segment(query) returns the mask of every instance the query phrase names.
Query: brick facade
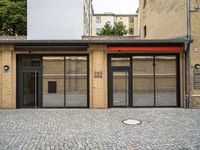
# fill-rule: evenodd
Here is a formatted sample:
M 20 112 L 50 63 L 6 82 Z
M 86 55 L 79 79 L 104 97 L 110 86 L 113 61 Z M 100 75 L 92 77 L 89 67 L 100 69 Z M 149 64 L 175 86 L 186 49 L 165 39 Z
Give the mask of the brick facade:
M 1 108 L 16 108 L 16 55 L 14 55 L 14 51 L 13 46 L 9 45 L 4 45 L 6 46 L 0 46 L 0 57 L 1 66 L 0 64 L 1 72 L 0 79 L 1 79 L 0 83 L 1 85 L 0 94 L 0 98 Z M 3 69 L 4 65 L 8 65 L 10 68 L 8 72 L 6 74 Z
M 154 0 L 150 1 L 148 0 L 146 1 L 146 5 L 144 5 L 144 0 L 140 0 L 139 10 L 140 28 L 140 34 L 142 38 L 151 39 L 161 39 L 174 38 L 184 36 L 188 35 L 187 34 L 187 0 Z M 193 42 L 191 44 L 191 62 L 192 70 L 191 74 L 192 82 L 194 79 L 194 73 L 195 69 L 194 68 L 195 64 L 200 64 L 200 29 L 199 31 L 200 25 L 200 12 L 195 10 L 194 7 L 200 5 L 200 0 L 191 0 L 191 34 Z M 200 108 L 200 89 L 194 89 L 193 87 L 192 100 L 193 101 L 192 106 L 195 108 Z M 146 25 L 146 37 L 144 37 L 144 28 Z

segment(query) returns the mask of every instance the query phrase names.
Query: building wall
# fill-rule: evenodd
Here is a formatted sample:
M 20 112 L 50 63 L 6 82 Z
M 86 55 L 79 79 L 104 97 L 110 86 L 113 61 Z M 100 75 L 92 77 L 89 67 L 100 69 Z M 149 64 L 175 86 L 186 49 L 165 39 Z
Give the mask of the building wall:
M 84 36 L 88 36 L 91 35 L 91 23 L 92 9 L 91 4 L 92 6 L 91 1 L 92 0 L 84 0 L 84 7 L 83 5 L 84 9 L 83 7 L 84 15 L 84 30 L 83 34 Z
M 139 23 L 138 15 L 134 17 L 134 36 L 138 36 L 139 37 L 140 36 L 139 29 L 140 26 Z
M 90 78 L 89 83 L 90 93 L 89 97 L 90 103 L 90 108 L 108 108 L 108 80 L 107 55 L 109 54 L 107 45 L 101 44 L 90 44 L 88 51 L 84 54 L 89 54 L 89 76 Z M 17 52 L 13 51 L 13 46 L 9 45 L 0 45 L 0 69 L 3 70 L 3 65 L 10 65 L 10 70 L 8 73 L 0 72 L 0 108 L 16 108 L 16 54 L 29 54 L 29 52 L 19 51 Z M 49 51 L 43 52 L 39 51 L 35 51 L 31 54 L 70 54 L 70 52 L 63 51 L 55 52 Z M 165 79 L 172 78 L 166 86 L 173 90 L 175 85 L 172 84 L 174 76 L 165 76 L 164 80 Z M 143 80 L 139 78 L 136 82 L 139 85 L 136 85 L 136 90 L 140 90 L 141 85 L 143 85 Z M 170 63 L 162 62 L 161 61 L 160 66 L 161 70 L 164 66 L 170 68 Z M 46 66 L 46 71 L 51 71 L 56 66 L 50 65 L 52 66 Z M 47 91 L 46 77 L 45 75 L 44 80 L 44 86 L 43 84 L 44 91 Z M 58 92 L 63 90 L 63 84 L 58 80 L 60 87 L 58 87 Z M 134 63 L 140 64 L 140 66 L 144 66 L 143 62 L 148 62 L 148 60 L 143 61 L 138 61 Z M 163 80 L 158 79 L 157 84 L 162 88 L 162 84 Z M 63 74 L 58 70 L 53 70 L 59 74 Z M 58 66 L 62 62 L 56 62 L 55 65 Z M 141 53 L 141 51 L 137 51 L 133 53 Z M 112 53 L 113 54 L 120 54 L 120 52 Z M 96 74 L 101 74 L 97 78 Z M 183 106 L 183 101 L 181 101 L 181 106 Z M 85 89 L 81 87 L 80 91 Z M 49 61 L 47 62 L 45 61 L 44 63 L 49 63 Z M 157 53 L 155 52 L 148 52 L 151 53 Z M 133 52 L 128 52 L 131 53 Z M 79 54 L 81 53 L 76 53 Z M 164 60 L 167 61 L 169 60 Z M 149 63 L 144 63 L 147 64 Z M 85 84 L 80 84 L 83 85 Z M 76 87 L 71 87 L 74 88 Z
M 140 28 L 141 38 L 154 39 L 162 39 L 178 37 L 186 35 L 187 31 L 187 17 L 186 4 L 186 0 L 146 0 L 146 5 L 144 7 L 144 2 L 145 0 L 140 0 L 139 3 L 139 8 Z M 147 33 L 146 37 L 144 37 L 144 28 L 146 25 Z
M 110 26 L 111 24 L 113 26 L 116 19 L 115 16 L 111 15 L 109 16 L 105 16 L 95 15 L 93 16 L 92 17 L 92 35 L 95 36 L 97 35 L 97 29 L 101 29 L 107 22 L 110 22 Z M 97 17 L 98 17 L 102 18 L 100 19 L 101 21 L 99 24 L 97 21 Z
M 2 51 L 0 50 L 0 104 L 0 108 L 2 108 L 2 69 L 3 71 L 2 64 Z M 0 48 L 1 49 L 3 48 Z
M 13 46 L 11 45 L 1 45 L 0 48 L 0 67 L 1 71 L 0 76 L 1 77 L 0 80 L 0 104 L 1 108 L 16 108 L 16 57 L 13 50 Z M 10 69 L 9 70 L 6 74 L 3 69 L 4 65 L 8 65 Z
M 128 34 L 125 36 L 138 36 L 138 21 L 137 17 L 138 18 L 137 14 L 135 15 L 128 15 L 112 14 L 94 14 L 92 17 L 92 36 L 96 36 L 97 35 L 96 33 L 96 29 L 99 28 L 99 29 L 103 28 L 106 23 L 109 22 L 110 22 L 110 25 L 114 26 L 114 23 L 119 22 L 124 22 L 122 23 L 126 26 L 126 30 L 130 31 L 128 30 L 131 28 L 135 29 L 134 30 L 134 34 L 129 34 L 129 31 Z M 101 17 L 101 22 L 99 23 L 96 22 L 96 18 L 98 17 Z M 130 18 L 134 18 L 134 23 L 130 23 Z
M 126 30 L 128 30 L 127 36 L 131 35 L 129 33 L 130 26 L 129 23 L 129 19 L 130 17 L 129 16 L 117 15 L 116 18 L 116 22 L 124 22 L 122 23 L 126 26 Z M 132 36 L 133 36 L 133 35 L 132 34 Z
M 108 83 L 107 74 L 107 45 L 90 45 L 89 49 L 88 49 L 90 57 L 90 66 L 89 64 L 90 72 L 90 108 L 108 108 L 108 97 L 107 93 L 108 89 L 107 87 Z M 100 77 L 95 77 L 95 73 L 97 73 L 100 72 L 102 76 Z
M 192 81 L 194 81 L 194 77 L 195 67 L 194 69 L 195 64 L 200 64 L 200 11 L 195 11 L 194 6 L 200 6 L 200 0 L 191 0 L 191 32 L 193 41 L 191 45 L 191 65 L 193 66 L 192 69 Z M 192 99 L 193 103 L 192 104 L 194 108 L 200 108 L 200 89 L 194 89 L 194 85 L 193 87 L 193 92 Z
M 28 0 L 27 3 L 27 24 L 27 38 L 30 40 L 52 40 L 77 39 L 81 39 L 83 35 L 89 35 L 89 15 L 91 7 L 90 8 L 91 1 L 89 0 L 72 0 L 74 1 L 68 0 Z M 85 17 L 84 19 L 84 15 L 86 15 Z
M 187 34 L 187 0 L 146 0 L 146 6 L 144 6 L 144 0 L 140 0 L 139 8 L 140 30 L 141 38 L 152 39 L 163 39 L 179 37 L 188 35 Z M 194 82 L 194 73 L 195 69 L 194 68 L 195 64 L 200 64 L 200 29 L 199 31 L 200 25 L 200 12 L 195 10 L 194 7 L 196 6 L 200 6 L 200 0 L 191 0 L 191 34 L 193 42 L 191 44 L 191 64 L 192 66 L 191 70 L 191 75 L 192 81 Z M 200 108 L 200 89 L 194 89 L 194 84 L 195 83 L 192 83 L 193 88 L 192 99 L 192 107 L 196 108 Z M 146 37 L 144 37 L 144 27 L 145 25 L 147 30 L 146 33 Z

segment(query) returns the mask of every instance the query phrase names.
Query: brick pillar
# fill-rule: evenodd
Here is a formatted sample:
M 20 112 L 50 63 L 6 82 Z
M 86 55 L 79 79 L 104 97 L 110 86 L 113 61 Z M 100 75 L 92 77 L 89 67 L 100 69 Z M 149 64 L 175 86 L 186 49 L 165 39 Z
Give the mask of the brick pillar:
M 15 91 L 16 83 L 16 61 L 13 49 L 13 46 L 4 45 L 6 46 L 0 46 L 1 56 L 0 62 L 1 72 L 1 83 L 0 81 L 1 87 L 1 108 L 9 109 L 10 108 L 16 108 L 16 89 Z M 9 66 L 9 71 L 5 73 L 4 70 L 4 66 L 7 65 Z
M 88 49 L 90 56 L 90 96 L 90 108 L 107 108 L 108 106 L 107 86 L 107 80 L 107 46 L 105 45 L 90 45 L 89 50 Z

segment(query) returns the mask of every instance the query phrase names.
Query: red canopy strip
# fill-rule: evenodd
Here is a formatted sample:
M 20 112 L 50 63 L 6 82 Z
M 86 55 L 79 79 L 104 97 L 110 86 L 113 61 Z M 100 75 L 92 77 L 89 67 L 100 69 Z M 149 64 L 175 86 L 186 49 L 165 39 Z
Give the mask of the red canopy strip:
M 182 51 L 182 47 L 178 46 L 137 46 L 123 47 L 119 47 L 111 46 L 113 47 L 109 47 L 109 51 L 174 51 L 178 52 Z

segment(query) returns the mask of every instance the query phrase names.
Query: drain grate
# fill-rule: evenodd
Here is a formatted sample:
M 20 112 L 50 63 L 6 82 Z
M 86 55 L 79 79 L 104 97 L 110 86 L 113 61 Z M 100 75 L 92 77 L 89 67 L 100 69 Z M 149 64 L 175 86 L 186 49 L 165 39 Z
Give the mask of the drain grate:
M 138 120 L 131 119 L 127 119 L 122 121 L 124 124 L 131 125 L 140 125 L 142 122 Z

